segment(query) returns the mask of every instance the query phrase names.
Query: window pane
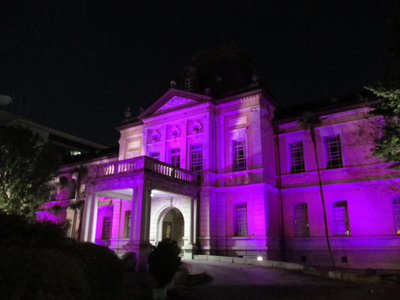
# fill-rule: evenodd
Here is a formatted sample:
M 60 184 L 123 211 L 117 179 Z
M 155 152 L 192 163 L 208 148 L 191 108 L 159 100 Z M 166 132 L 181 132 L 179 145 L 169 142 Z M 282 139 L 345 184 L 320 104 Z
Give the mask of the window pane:
M 303 143 L 302 141 L 290 144 L 289 149 L 290 147 L 291 163 L 291 168 L 290 172 L 293 173 L 300 173 L 305 171 L 304 156 Z
M 334 203 L 333 204 L 333 229 L 334 235 L 350 235 L 349 224 L 348 219 L 347 202 L 345 201 L 339 201 Z
M 199 145 L 191 145 L 190 148 L 190 163 L 191 171 L 196 172 L 201 171 L 202 169 L 202 144 L 197 144 Z
M 246 145 L 245 147 L 246 141 L 244 140 L 240 140 L 242 141 L 235 141 L 234 144 L 234 157 L 233 170 L 236 171 L 246 170 Z
M 178 148 L 176 149 L 171 149 L 170 152 L 170 162 L 173 166 L 180 167 L 180 149 Z
M 236 205 L 235 212 L 235 236 L 244 236 L 248 235 L 247 226 L 247 207 L 246 203 L 240 203 Z
M 111 224 L 110 220 L 111 220 L 109 216 L 103 218 L 103 225 L 102 238 L 103 240 L 111 238 L 110 237 L 110 230 Z
M 326 137 L 325 140 L 325 144 L 327 156 L 327 168 L 330 169 L 335 168 L 339 168 L 343 167 L 342 158 L 341 148 L 340 135 L 336 135 L 338 136 L 330 137 Z

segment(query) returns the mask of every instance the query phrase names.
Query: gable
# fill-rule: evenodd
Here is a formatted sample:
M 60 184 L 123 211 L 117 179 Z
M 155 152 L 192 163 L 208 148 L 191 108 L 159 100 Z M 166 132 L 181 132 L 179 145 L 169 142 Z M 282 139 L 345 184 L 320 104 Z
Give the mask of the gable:
M 140 115 L 139 118 L 140 119 L 146 118 L 153 115 L 158 115 L 173 110 L 197 105 L 198 104 L 211 101 L 211 97 L 204 95 L 197 94 L 172 88 L 168 91 Z
M 191 99 L 181 97 L 177 96 L 175 96 L 171 99 L 157 110 L 158 111 L 167 110 L 165 109 L 174 108 L 183 105 L 193 103 L 191 104 L 198 103 L 198 102 Z

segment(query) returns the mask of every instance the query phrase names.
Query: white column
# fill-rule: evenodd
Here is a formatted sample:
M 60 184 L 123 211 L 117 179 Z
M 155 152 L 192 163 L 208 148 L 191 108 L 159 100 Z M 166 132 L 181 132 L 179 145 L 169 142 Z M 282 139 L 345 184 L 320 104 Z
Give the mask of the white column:
M 208 170 L 213 171 L 214 169 L 214 146 L 213 148 L 214 143 L 213 128 L 214 119 L 213 115 L 209 112 L 207 112 L 207 113 L 203 115 L 204 125 L 203 151 L 203 170 Z
M 92 204 L 94 196 L 93 194 L 89 193 L 87 193 L 86 199 L 84 205 L 82 220 L 81 236 L 81 240 L 85 242 L 89 241 L 89 237 L 88 239 L 89 233 L 89 228 L 91 213 Z
M 252 159 L 252 164 L 251 168 L 261 168 L 262 166 L 262 147 L 261 130 L 261 126 L 260 107 L 256 107 L 249 110 L 251 111 L 252 121 L 252 150 L 253 154 Z
M 217 163 L 216 164 L 217 169 L 218 173 L 224 173 L 225 171 L 225 159 L 226 155 L 225 150 L 225 118 L 224 116 L 220 116 L 216 118 L 215 117 L 217 127 L 216 150 L 215 149 Z
M 115 239 L 119 239 L 120 238 L 119 234 L 121 230 L 121 206 L 122 200 L 120 199 L 113 199 L 113 212 L 112 225 L 111 238 Z
M 166 147 L 166 135 L 167 127 L 164 123 L 161 128 L 160 146 L 160 160 L 164 162 L 167 162 Z
M 91 213 L 89 226 L 88 233 L 88 241 L 94 243 L 95 241 L 97 220 L 98 196 L 99 195 L 95 194 L 94 198 L 91 204 Z
M 193 222 L 192 220 L 193 226 L 193 243 L 196 244 L 197 242 L 197 199 L 195 198 L 193 198 Z
M 142 155 L 148 155 L 147 150 L 147 145 L 148 129 L 145 127 L 144 126 L 142 133 Z
M 126 139 L 120 139 L 119 142 L 119 153 L 118 160 L 123 160 L 125 159 L 126 145 Z

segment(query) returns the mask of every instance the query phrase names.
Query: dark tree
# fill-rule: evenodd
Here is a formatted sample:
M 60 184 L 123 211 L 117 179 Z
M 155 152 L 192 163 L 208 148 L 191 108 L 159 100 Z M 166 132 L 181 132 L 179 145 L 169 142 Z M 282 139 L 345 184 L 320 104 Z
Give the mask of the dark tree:
M 52 146 L 45 142 L 38 134 L 34 134 L 31 130 L 20 126 L 12 126 L 10 127 L 0 126 L 0 210 L 9 213 L 15 213 L 31 218 L 35 218 L 35 211 L 49 198 L 50 192 L 53 188 L 51 181 L 56 175 L 59 160 L 57 155 Z

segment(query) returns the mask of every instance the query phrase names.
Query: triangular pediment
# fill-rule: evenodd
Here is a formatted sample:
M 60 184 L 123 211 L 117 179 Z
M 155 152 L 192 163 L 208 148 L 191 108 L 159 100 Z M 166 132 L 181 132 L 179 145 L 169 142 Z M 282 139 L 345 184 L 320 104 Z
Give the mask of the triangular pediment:
M 179 106 L 185 105 L 192 103 L 198 103 L 198 102 L 191 99 L 178 96 L 175 96 L 156 111 L 158 111 L 167 110 L 165 109 L 175 108 Z
M 148 108 L 139 116 L 139 119 L 142 119 L 172 111 L 177 110 L 184 108 L 211 101 L 211 97 L 186 91 L 171 88 L 162 96 Z

